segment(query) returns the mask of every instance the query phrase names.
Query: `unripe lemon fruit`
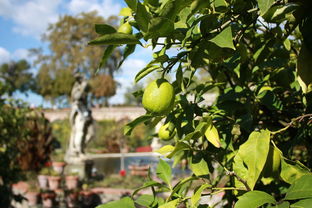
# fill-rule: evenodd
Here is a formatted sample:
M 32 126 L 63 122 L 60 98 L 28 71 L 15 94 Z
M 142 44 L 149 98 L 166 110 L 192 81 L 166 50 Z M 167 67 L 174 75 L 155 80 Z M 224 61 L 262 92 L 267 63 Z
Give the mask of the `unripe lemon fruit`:
M 269 152 L 267 158 L 267 160 L 264 167 L 263 172 L 263 176 L 266 177 L 278 177 L 280 171 L 281 161 L 281 153 L 278 149 L 271 145 L 270 144 Z
M 117 32 L 128 34 L 132 34 L 132 26 L 127 22 L 123 24 L 118 28 Z
M 159 129 L 158 135 L 160 139 L 165 140 L 165 141 L 170 140 L 174 137 L 175 133 L 175 128 L 173 123 L 169 122 L 165 124 Z
M 167 114 L 172 109 L 175 97 L 174 90 L 173 86 L 165 79 L 158 79 L 154 81 L 150 83 L 149 83 L 144 92 L 142 100 L 143 107 L 149 112 L 154 114 L 161 115 Z

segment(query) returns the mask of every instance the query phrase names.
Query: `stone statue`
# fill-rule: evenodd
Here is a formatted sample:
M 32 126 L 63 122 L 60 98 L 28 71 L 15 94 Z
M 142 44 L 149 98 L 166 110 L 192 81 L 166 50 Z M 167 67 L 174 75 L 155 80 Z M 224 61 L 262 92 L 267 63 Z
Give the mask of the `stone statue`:
M 91 110 L 88 107 L 88 93 L 90 89 L 88 82 L 84 79 L 82 75 L 76 73 L 75 78 L 76 80 L 72 89 L 71 95 L 72 105 L 71 114 L 70 112 L 71 135 L 69 145 L 66 155 L 65 160 L 71 160 L 80 158 L 82 160 L 85 156 L 85 148 L 88 143 L 94 136 L 94 130 L 93 119 L 91 114 Z

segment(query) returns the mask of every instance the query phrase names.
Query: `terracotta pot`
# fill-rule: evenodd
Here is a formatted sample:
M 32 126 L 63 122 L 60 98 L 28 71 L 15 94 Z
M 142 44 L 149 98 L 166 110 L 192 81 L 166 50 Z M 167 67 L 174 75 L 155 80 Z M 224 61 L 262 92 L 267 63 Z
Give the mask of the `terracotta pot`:
M 64 168 L 66 164 L 65 162 L 52 162 L 52 166 L 54 171 L 55 171 L 59 174 L 63 174 Z
M 54 207 L 53 206 L 55 202 L 56 194 L 53 192 L 49 192 L 47 193 L 43 193 L 41 194 L 43 207 L 48 208 Z
M 81 200 L 82 204 L 85 206 L 90 206 L 92 204 L 93 200 L 93 198 L 94 192 L 93 192 L 90 190 L 84 190 L 86 191 L 82 191 L 80 192 Z
M 34 192 L 30 191 L 26 193 L 25 198 L 27 199 L 29 207 L 30 206 L 34 206 L 38 204 L 38 198 L 39 194 L 38 192 Z
M 72 192 L 74 193 L 69 193 L 66 197 L 66 199 L 65 197 L 67 207 L 71 208 L 76 207 L 77 207 L 77 205 L 79 197 L 78 192 Z
M 40 187 L 42 189 L 48 189 L 48 176 L 46 175 L 38 175 L 39 188 Z
M 59 188 L 60 186 L 61 181 L 61 177 L 59 176 L 49 176 L 48 179 L 49 188 L 52 190 L 55 190 Z
M 78 187 L 79 177 L 77 176 L 66 176 L 65 180 L 66 186 L 68 189 L 74 189 Z

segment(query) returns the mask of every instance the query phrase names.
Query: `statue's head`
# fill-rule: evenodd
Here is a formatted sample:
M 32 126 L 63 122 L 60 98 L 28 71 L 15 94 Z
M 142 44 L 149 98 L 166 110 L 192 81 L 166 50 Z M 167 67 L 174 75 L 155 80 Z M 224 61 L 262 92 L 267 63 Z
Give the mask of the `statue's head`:
M 79 73 L 75 73 L 74 76 L 76 81 L 81 82 L 82 82 L 83 78 L 83 75 Z

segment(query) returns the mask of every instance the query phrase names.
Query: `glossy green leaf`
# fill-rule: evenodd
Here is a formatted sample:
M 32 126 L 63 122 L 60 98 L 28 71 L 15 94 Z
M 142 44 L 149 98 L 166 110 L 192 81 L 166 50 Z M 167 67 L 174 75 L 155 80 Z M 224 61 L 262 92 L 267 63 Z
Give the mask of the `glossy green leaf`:
M 185 150 L 189 150 L 190 148 L 191 147 L 187 144 L 183 142 L 180 142 L 175 145 L 175 149 L 166 157 L 168 158 L 172 158 L 176 154 L 180 152 Z
M 276 202 L 276 201 L 273 196 L 272 196 L 265 192 L 259 191 L 250 191 L 239 197 L 237 198 L 239 199 L 235 205 L 235 208 L 257 208 L 265 204 L 275 204 Z
M 134 17 L 141 30 L 144 32 L 147 32 L 150 19 L 151 19 L 150 15 L 146 9 L 144 5 L 142 5 L 139 1 L 137 4 L 137 9 L 136 13 Z
M 218 131 L 214 125 L 210 122 L 205 132 L 205 136 L 209 142 L 215 146 L 216 148 L 220 148 L 221 146 L 220 138 L 219 135 Z
M 127 44 L 123 52 L 123 58 L 119 63 L 118 68 L 120 67 L 129 55 L 130 55 L 135 51 L 136 45 L 132 44 L 128 44 L 128 46 Z
M 286 15 L 295 11 L 299 7 L 297 4 L 291 3 L 289 3 L 285 5 L 276 5 L 270 8 L 263 16 L 263 17 L 267 22 L 274 23 L 280 23 L 288 19 Z
M 154 152 L 157 152 L 163 155 L 168 155 L 166 154 L 170 153 L 175 149 L 174 146 L 170 145 L 166 145 L 164 146 Z
M 310 198 L 308 199 L 304 199 L 290 205 L 290 208 L 310 208 L 312 205 L 312 199 Z
M 161 208 L 176 208 L 180 200 L 178 199 L 177 199 L 167 202 L 164 204 L 158 207 Z
M 260 14 L 261 16 L 265 14 L 273 4 L 274 2 L 274 0 L 257 0 L 260 11 Z
M 266 161 L 269 150 L 270 136 L 270 132 L 267 130 L 262 130 L 259 132 L 255 132 L 255 131 L 251 133 L 248 139 L 245 143 L 241 145 L 237 154 L 242 159 L 244 163 L 247 167 L 248 171 L 246 176 L 241 176 L 243 179 L 247 181 L 247 183 L 251 189 L 253 189 L 261 173 Z
M 210 40 L 209 40 L 217 45 L 222 48 L 230 48 L 235 50 L 235 48 L 233 44 L 233 40 L 231 26 L 229 26 L 226 28 L 220 33 L 216 36 Z
M 308 198 L 312 198 L 312 176 L 311 174 L 309 175 L 304 175 L 297 180 L 291 185 L 286 194 L 285 199 L 286 200 L 292 200 Z
M 139 191 L 145 189 L 145 188 L 154 187 L 154 186 L 157 187 L 165 187 L 164 185 L 156 181 L 148 181 L 146 182 L 140 187 L 135 190 L 132 194 L 132 196 L 136 195 Z
M 135 208 L 135 206 L 133 200 L 129 197 L 125 197 L 117 201 L 109 202 L 105 204 L 97 206 L 96 208 L 115 208 L 120 207 Z
M 280 176 L 282 179 L 284 181 L 290 184 L 291 184 L 296 180 L 303 176 L 303 175 L 310 174 L 310 171 L 300 163 L 291 161 L 284 158 L 282 158 L 281 163 L 281 171 Z
M 93 40 L 88 43 L 90 45 L 113 45 L 130 44 L 137 44 L 141 43 L 139 41 L 134 35 L 122 33 L 110 33 L 112 34 L 107 34 L 97 38 Z
M 138 204 L 146 207 L 150 207 L 151 204 L 153 204 L 154 200 L 155 199 L 153 195 L 150 195 L 145 194 L 141 195 L 134 201 Z
M 131 135 L 132 130 L 139 124 L 147 121 L 152 119 L 154 116 L 147 114 L 142 116 L 141 116 L 137 118 L 129 123 L 124 127 L 124 134 L 127 135 Z
M 114 50 L 116 46 L 110 45 L 105 49 L 105 50 L 100 62 L 98 69 L 99 67 L 99 69 L 103 67 L 106 63 L 106 61 L 107 61 Z
M 131 8 L 135 13 L 137 9 L 137 0 L 125 0 L 125 1 L 127 4 L 129 8 Z
M 148 64 L 148 65 L 136 74 L 135 81 L 136 83 L 150 73 L 158 69 L 159 69 L 161 68 L 157 65 Z
M 95 32 L 101 35 L 110 34 L 112 33 L 116 33 L 117 32 L 115 28 L 109 25 L 105 24 L 95 24 Z
M 172 177 L 172 171 L 170 165 L 161 159 L 160 159 L 156 169 L 156 172 L 157 176 L 167 184 L 170 186 Z
M 196 176 L 204 176 L 209 174 L 210 173 L 209 168 L 207 163 L 203 158 L 194 156 L 192 158 L 191 156 L 190 162 L 189 164 L 190 168 Z
M 208 184 L 204 184 L 202 185 L 198 188 L 194 194 L 193 196 L 192 194 L 191 201 L 191 206 L 193 207 L 197 207 L 197 205 L 200 199 L 202 192 L 206 189 L 212 186 Z
M 122 8 L 119 14 L 121 16 L 131 16 L 132 14 L 132 10 L 130 8 L 126 7 L 127 8 Z
M 174 30 L 174 23 L 169 19 L 165 17 L 156 17 L 152 19 L 148 27 L 148 32 L 146 36 L 146 37 L 151 38 L 165 37 L 172 33 Z
M 289 208 L 290 207 L 290 203 L 287 201 L 285 201 L 281 203 L 271 207 L 274 208 L 272 207 L 276 208 Z
M 311 87 L 308 86 L 311 84 L 312 84 L 312 67 L 311 69 L 312 63 L 312 53 L 306 48 L 305 44 L 302 44 L 297 61 L 297 70 L 298 80 L 303 92 L 306 93 L 312 90 Z

